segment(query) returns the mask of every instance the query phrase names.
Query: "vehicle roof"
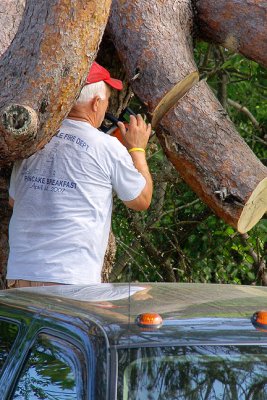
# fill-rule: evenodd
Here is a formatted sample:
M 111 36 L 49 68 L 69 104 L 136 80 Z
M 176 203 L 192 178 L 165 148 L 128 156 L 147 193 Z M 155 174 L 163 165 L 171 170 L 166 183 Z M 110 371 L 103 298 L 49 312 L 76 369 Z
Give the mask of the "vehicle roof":
M 204 342 L 212 340 L 221 342 L 225 341 L 245 343 L 252 340 L 257 340 L 267 341 L 267 333 L 255 329 L 250 320 L 254 312 L 267 308 L 267 288 L 254 286 L 187 283 L 141 283 L 121 284 L 93 284 L 84 286 L 70 285 L 64 285 L 6 290 L 0 292 L 0 310 L 4 304 L 44 315 L 56 316 L 60 313 L 69 317 L 78 317 L 83 320 L 91 320 L 101 326 L 111 343 L 124 346 L 129 343 L 129 337 L 133 344 L 148 343 L 152 341 L 169 342 L 195 340 Z M 148 330 L 142 329 L 135 324 L 135 319 L 138 314 L 147 312 L 157 312 L 163 317 L 163 325 L 160 329 Z

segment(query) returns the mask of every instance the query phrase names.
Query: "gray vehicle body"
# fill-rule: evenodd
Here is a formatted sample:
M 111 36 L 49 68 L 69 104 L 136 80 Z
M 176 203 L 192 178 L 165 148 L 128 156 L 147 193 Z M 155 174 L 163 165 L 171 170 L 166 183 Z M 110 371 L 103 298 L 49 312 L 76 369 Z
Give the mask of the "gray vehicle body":
M 195 373 L 190 368 L 190 363 L 207 367 L 209 360 L 213 361 L 214 371 L 218 366 L 218 353 L 223 361 L 225 353 L 231 370 L 233 361 L 239 360 L 238 368 L 245 369 L 240 367 L 240 361 L 249 358 L 250 377 L 252 373 L 253 362 L 260 363 L 260 372 L 253 370 L 253 379 L 242 386 L 240 382 L 231 383 L 237 387 L 230 390 L 231 385 L 214 378 L 210 379 L 212 390 L 203 386 L 202 394 L 205 399 L 234 398 L 267 398 L 267 364 L 265 360 L 267 341 L 267 331 L 254 328 L 251 319 L 252 315 L 259 310 L 267 309 L 267 288 L 247 286 L 206 284 L 141 283 L 137 284 L 105 284 L 81 286 L 57 286 L 8 290 L 0 292 L 0 321 L 15 323 L 18 329 L 14 342 L 8 351 L 3 362 L 0 378 L 0 399 L 22 399 L 23 395 L 16 395 L 16 388 L 37 337 L 55 338 L 57 346 L 64 348 L 64 354 L 68 351 L 67 346 L 75 347 L 78 361 L 72 361 L 72 354 L 69 358 L 76 369 L 78 392 L 75 398 L 103 400 L 128 399 L 194 399 L 200 396 L 197 388 L 200 384 L 200 377 L 196 378 L 197 384 L 193 384 L 192 377 Z M 143 328 L 137 325 L 136 318 L 140 313 L 156 312 L 161 315 L 163 322 L 161 327 Z M 185 388 L 173 387 L 169 393 L 168 385 L 178 385 L 182 368 L 189 368 L 190 381 Z M 148 383 L 151 378 L 156 379 L 153 393 Z M 172 365 L 172 376 L 167 376 L 168 362 Z M 226 389 L 221 389 L 221 385 L 226 385 L 231 394 L 222 395 Z M 205 372 L 202 380 L 207 382 L 211 372 Z M 35 399 L 45 397 L 37 394 L 26 398 Z M 174 382 L 172 378 L 176 368 L 179 372 Z M 127 378 L 132 386 L 127 389 Z M 179 357 L 185 360 L 182 367 Z M 63 395 L 55 398 L 70 398 Z M 156 374 L 150 369 L 157 368 Z M 261 394 L 254 395 L 256 389 Z M 179 354 L 174 352 L 179 348 Z M 158 382 L 161 378 L 160 389 Z

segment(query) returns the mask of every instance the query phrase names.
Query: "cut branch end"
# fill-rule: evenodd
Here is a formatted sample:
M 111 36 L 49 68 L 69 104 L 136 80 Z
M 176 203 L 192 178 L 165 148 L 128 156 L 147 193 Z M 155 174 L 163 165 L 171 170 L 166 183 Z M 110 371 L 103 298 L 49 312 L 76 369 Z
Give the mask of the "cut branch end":
M 254 227 L 267 211 L 267 176 L 258 184 L 256 188 L 252 193 L 245 206 L 239 218 L 237 228 L 240 233 L 245 233 Z
M 190 90 L 199 80 L 199 75 L 196 70 L 188 75 L 174 86 L 161 100 L 155 109 L 153 113 L 152 122 L 152 127 L 155 128 L 166 113 Z

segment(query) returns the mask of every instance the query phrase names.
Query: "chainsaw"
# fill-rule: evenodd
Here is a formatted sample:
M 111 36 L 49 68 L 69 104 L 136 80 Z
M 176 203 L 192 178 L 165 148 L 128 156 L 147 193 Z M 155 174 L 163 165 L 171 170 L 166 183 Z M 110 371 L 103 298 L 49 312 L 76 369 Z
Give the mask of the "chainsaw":
M 148 116 L 151 121 L 152 128 L 155 129 L 165 114 L 169 112 L 171 108 L 175 106 L 178 102 L 199 80 L 199 75 L 197 71 L 193 71 L 180 81 L 170 90 L 165 94 L 159 103 L 154 110 L 152 114 L 148 113 Z M 115 137 L 123 143 L 122 135 L 119 128 L 117 124 L 121 120 L 127 128 L 129 124 L 130 120 L 130 115 L 137 115 L 127 106 L 122 112 L 118 118 L 109 113 L 105 113 L 105 120 L 109 121 L 111 124 L 108 125 L 102 124 L 100 128 L 102 131 Z
M 123 144 L 123 140 L 121 132 L 118 126 L 118 122 L 123 122 L 127 130 L 130 120 L 130 115 L 132 115 L 136 116 L 136 114 L 128 107 L 124 108 L 118 118 L 114 116 L 114 115 L 110 113 L 106 113 L 105 116 L 104 120 L 101 126 L 100 125 L 100 130 L 105 133 L 117 138 Z

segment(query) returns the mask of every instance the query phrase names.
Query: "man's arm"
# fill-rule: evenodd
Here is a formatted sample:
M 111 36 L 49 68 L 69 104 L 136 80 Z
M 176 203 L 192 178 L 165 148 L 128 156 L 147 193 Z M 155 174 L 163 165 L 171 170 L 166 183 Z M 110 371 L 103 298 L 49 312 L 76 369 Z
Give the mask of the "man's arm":
M 133 200 L 129 201 L 124 201 L 124 203 L 127 207 L 132 209 L 136 211 L 140 211 L 145 210 L 149 207 L 151 202 L 153 189 L 153 185 L 151 175 L 147 163 L 145 153 L 137 151 L 130 153 L 134 164 L 137 170 L 142 174 L 146 181 L 146 185 L 139 196 Z
M 153 184 L 152 179 L 146 159 L 145 151 L 134 150 L 129 153 L 132 157 L 133 163 L 138 171 L 142 174 L 146 181 L 146 185 L 138 197 L 133 200 L 129 201 L 124 201 L 124 203 L 127 207 L 132 209 L 138 211 L 146 210 L 149 206 L 151 202 L 153 189 Z M 147 125 L 141 116 L 142 115 L 137 115 L 137 117 L 130 115 L 130 122 L 127 133 L 125 127 L 123 123 L 119 122 L 118 124 L 123 136 L 124 140 L 124 144 L 128 150 L 133 149 L 141 149 L 145 150 L 151 133 L 151 125 L 149 124 Z
M 11 197 L 9 197 L 9 206 L 13 208 L 14 206 L 14 199 Z

